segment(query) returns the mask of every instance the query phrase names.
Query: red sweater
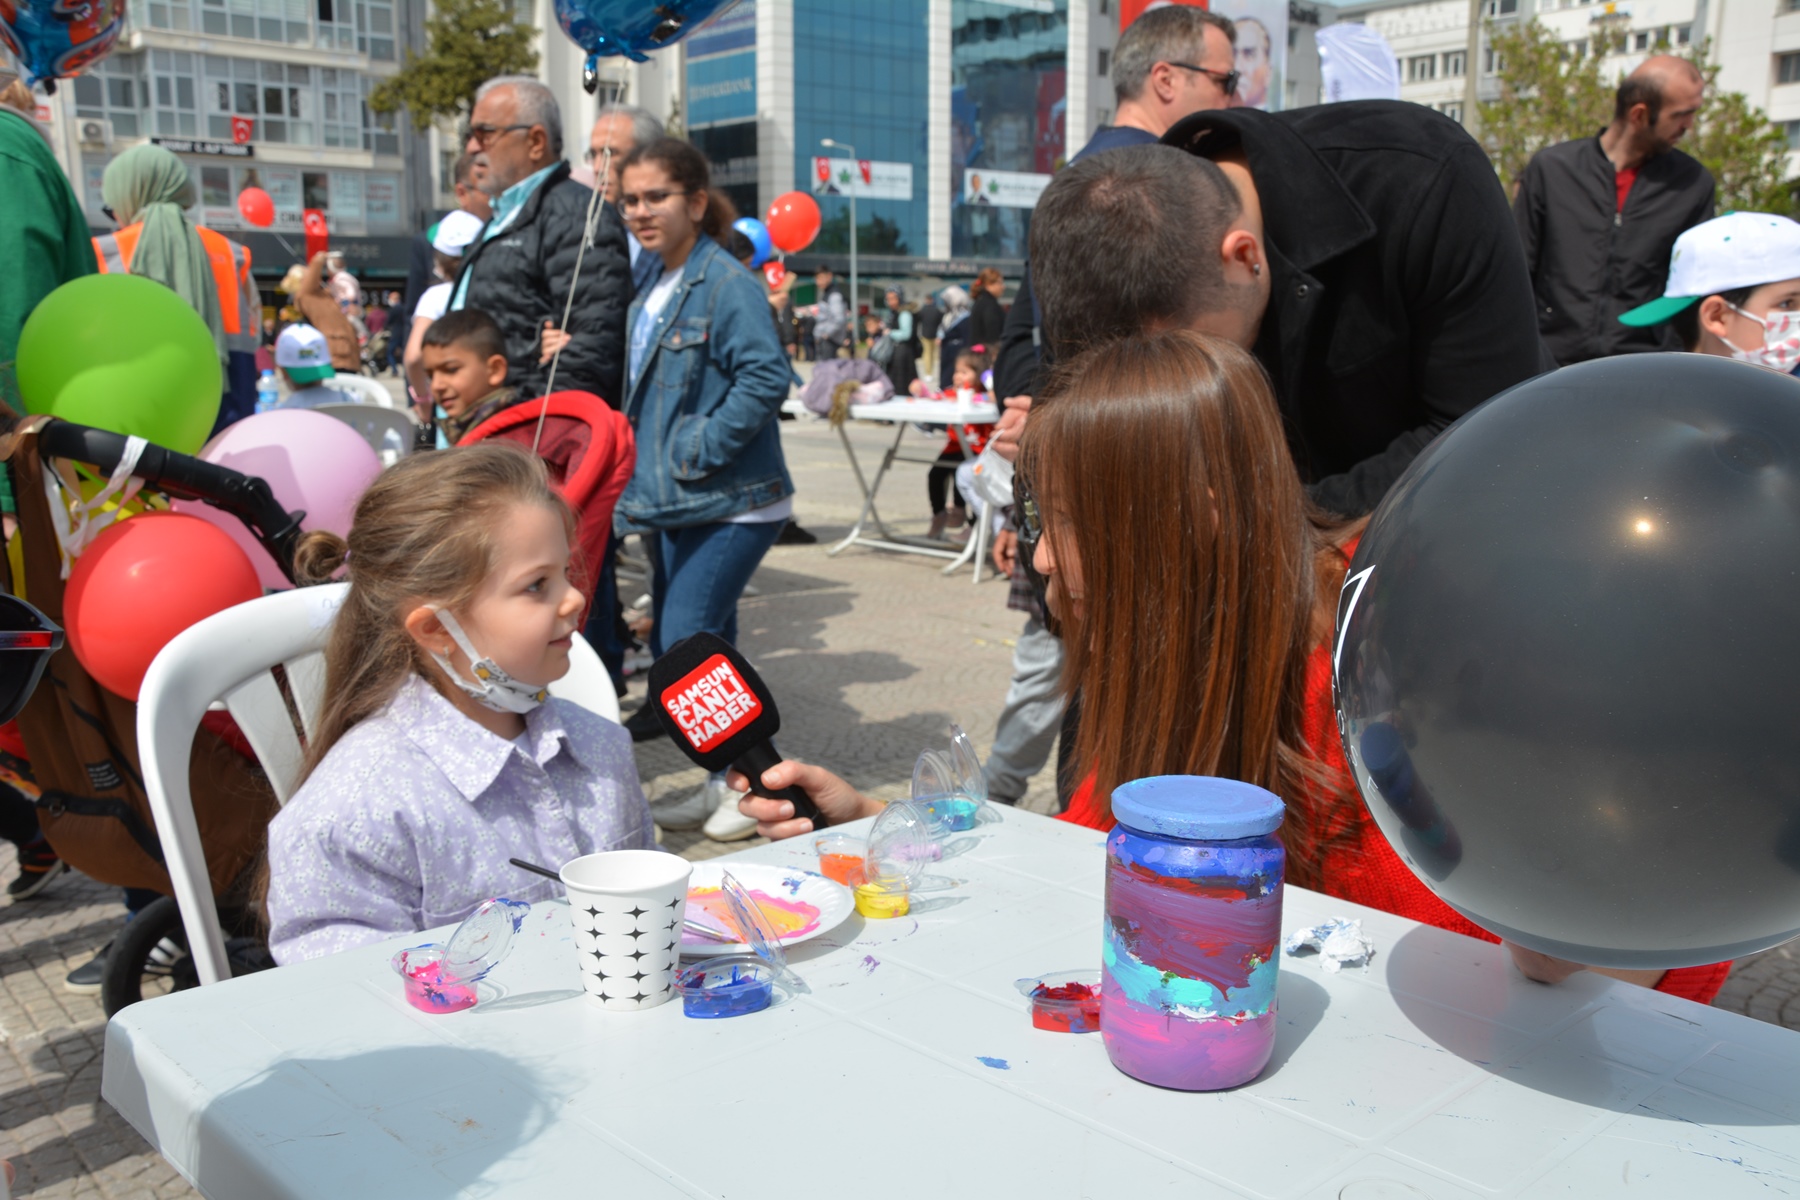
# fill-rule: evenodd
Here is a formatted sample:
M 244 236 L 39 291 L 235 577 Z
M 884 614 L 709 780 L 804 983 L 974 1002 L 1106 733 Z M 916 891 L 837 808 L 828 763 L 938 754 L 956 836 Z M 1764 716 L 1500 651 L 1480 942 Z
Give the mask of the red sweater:
M 1367 810 L 1359 801 L 1353 809 L 1357 829 L 1350 838 L 1333 839 L 1322 864 L 1323 889 L 1329 895 L 1492 943 L 1502 939 L 1468 921 L 1437 898 L 1397 856 Z M 1322 754 L 1325 764 L 1344 778 L 1350 777 L 1336 726 L 1328 646 L 1320 645 L 1307 662 L 1303 733 L 1307 744 Z M 1709 1004 L 1728 976 L 1732 963 L 1667 970 L 1655 990 Z M 1110 830 L 1115 822 L 1100 806 L 1091 777 L 1076 790 L 1062 819 L 1103 831 Z

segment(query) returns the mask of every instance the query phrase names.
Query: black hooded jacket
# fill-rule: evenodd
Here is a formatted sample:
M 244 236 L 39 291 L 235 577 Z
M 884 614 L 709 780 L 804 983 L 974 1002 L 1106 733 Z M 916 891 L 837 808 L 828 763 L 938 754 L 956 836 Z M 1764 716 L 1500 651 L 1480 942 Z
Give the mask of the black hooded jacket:
M 549 364 L 538 364 L 545 320 L 560 327 L 579 253 L 581 274 L 566 327 L 572 338 L 561 354 L 555 380 L 555 389 L 590 391 L 616 409 L 621 406 L 626 351 L 625 318 L 633 294 L 629 253 L 623 224 L 610 204 L 599 205 L 593 243 L 580 255 L 580 250 L 592 190 L 570 178 L 570 166 L 561 162 L 527 200 L 509 226 L 491 239 L 479 242 L 466 259 L 460 276 L 469 282 L 462 307 L 482 309 L 498 323 L 505 335 L 509 370 L 506 383 L 527 398 L 543 395 Z

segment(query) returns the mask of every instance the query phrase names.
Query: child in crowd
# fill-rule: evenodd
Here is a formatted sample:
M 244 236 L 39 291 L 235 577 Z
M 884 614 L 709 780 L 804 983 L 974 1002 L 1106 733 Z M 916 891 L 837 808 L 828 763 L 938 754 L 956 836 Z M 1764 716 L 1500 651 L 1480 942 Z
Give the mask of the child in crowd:
M 1786 373 L 1800 364 L 1800 224 L 1784 216 L 1736 211 L 1692 227 L 1676 240 L 1664 296 L 1620 315 L 1619 322 L 1636 328 L 1670 321 L 1688 351 L 1738 358 Z
M 970 458 L 979 455 L 994 427 L 991 423 L 961 425 L 957 432 L 947 435 L 947 444 L 927 473 L 927 490 L 933 516 L 928 537 L 941 538 L 950 530 L 964 531 L 969 521 L 968 509 L 964 506 L 962 489 L 958 488 L 953 510 L 948 504 L 959 466 L 965 461 L 965 445 Z M 979 345 L 955 355 L 951 389 L 948 393 L 937 390 L 923 376 L 912 381 L 911 392 L 916 397 L 955 400 L 977 400 L 985 398 L 994 356 L 986 346 Z
M 1230 341 L 1183 330 L 1107 343 L 1071 362 L 1023 437 L 1018 470 L 1031 487 L 1042 528 L 1033 559 L 1068 649 L 1063 684 L 1083 700 L 1071 761 L 1079 785 L 1064 819 L 1105 831 L 1115 824 L 1108 804 L 1113 788 L 1129 780 L 1171 773 L 1220 776 L 1254 783 L 1284 797 L 1288 879 L 1301 886 L 1491 942 L 1501 940 L 1446 906 L 1402 863 L 1361 802 L 1344 759 L 1333 704 L 1329 642 L 1337 597 L 1364 523 L 1332 520 L 1309 503 L 1292 461 L 1272 391 L 1257 360 Z M 785 761 L 763 774 L 769 787 L 802 786 L 834 824 L 880 808 L 824 769 Z M 1725 963 L 1663 972 L 1604 969 L 1602 973 L 1706 1003 L 1730 971 Z M 739 806 L 771 838 L 806 832 L 786 801 L 746 797 Z M 1581 967 L 1512 946 L 1514 959 L 1528 977 L 1552 983 Z M 1120 514 L 1156 514 L 1155 519 L 1120 520 Z
M 403 357 L 403 366 L 409 386 L 422 418 L 429 416 L 429 386 L 421 362 L 423 336 L 433 323 L 445 315 L 453 299 L 454 281 L 458 278 L 464 257 L 480 235 L 484 225 L 482 219 L 461 209 L 448 214 L 438 223 L 433 234 L 434 271 L 440 282 L 426 289 L 417 301 L 412 315 L 408 341 Z
M 289 394 L 280 404 L 281 408 L 312 408 L 322 405 L 359 403 L 359 397 L 329 385 L 336 374 L 331 359 L 327 340 L 323 333 L 309 324 L 292 324 L 282 331 L 276 340 L 274 355 L 276 367 L 290 389 Z
M 505 385 L 508 368 L 503 334 L 496 322 L 480 309 L 465 309 L 447 314 L 432 324 L 420 341 L 420 360 L 438 415 L 439 449 L 454 446 L 466 433 L 496 413 L 519 402 L 515 390 Z
M 553 864 L 603 850 L 654 847 L 653 827 L 625 730 L 576 705 L 547 696 L 546 686 L 565 673 L 584 600 L 568 578 L 574 517 L 537 460 L 516 445 L 486 443 L 409 457 L 379 476 L 359 501 L 348 541 L 326 532 L 307 533 L 296 557 L 301 582 L 319 582 L 344 569 L 350 585 L 327 646 L 324 710 L 308 749 L 301 787 L 269 827 L 267 905 L 272 953 L 283 965 L 459 920 L 490 896 L 548 900 L 561 889 L 508 864 L 512 856 Z

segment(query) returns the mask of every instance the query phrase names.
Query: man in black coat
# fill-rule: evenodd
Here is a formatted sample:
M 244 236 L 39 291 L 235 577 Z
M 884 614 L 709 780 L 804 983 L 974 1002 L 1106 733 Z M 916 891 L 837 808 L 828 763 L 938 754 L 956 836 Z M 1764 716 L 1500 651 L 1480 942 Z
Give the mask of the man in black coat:
M 466 142 L 481 187 L 493 200 L 493 217 L 464 263 L 451 304 L 452 309 L 478 308 L 492 316 L 505 334 L 509 364 L 508 383 L 527 399 L 545 393 L 549 364 L 540 362 L 545 328 L 561 328 L 570 336 L 556 366 L 555 389 L 590 391 L 617 408 L 622 396 L 625 348 L 625 315 L 633 292 L 625 231 L 612 205 L 590 205 L 592 190 L 572 179 L 564 158 L 560 113 L 552 92 L 534 78 L 510 76 L 488 81 L 478 91 Z M 566 325 L 562 319 L 579 259 L 581 267 Z M 581 250 L 591 207 L 595 221 L 590 245 Z
M 1505 198 L 1484 153 L 1456 122 L 1411 104 L 1364 100 L 1269 114 L 1243 108 L 1196 113 L 1171 128 L 1160 145 L 1123 148 L 1072 164 L 1057 175 L 1034 212 L 1030 249 L 1047 350 L 1060 361 L 1094 343 L 1160 326 L 1181 325 L 1227 337 L 1252 350 L 1270 374 L 1299 472 L 1317 504 L 1347 517 L 1369 513 L 1419 451 L 1451 422 L 1489 397 L 1550 367 L 1537 331 L 1530 285 Z M 1009 411 L 996 439 L 1015 444 L 1026 410 Z
M 1562 366 L 1619 353 L 1682 350 L 1669 324 L 1635 327 L 1620 324 L 1618 315 L 1662 296 L 1666 284 L 1673 245 L 1680 233 L 1713 217 L 1715 182 L 1702 165 L 1674 147 L 1692 125 L 1703 99 L 1704 79 L 1690 61 L 1670 56 L 1652 56 L 1618 87 L 1613 122 L 1595 136 L 1546 147 L 1534 156 L 1520 177 L 1514 210 L 1538 306 L 1539 325 L 1549 351 Z

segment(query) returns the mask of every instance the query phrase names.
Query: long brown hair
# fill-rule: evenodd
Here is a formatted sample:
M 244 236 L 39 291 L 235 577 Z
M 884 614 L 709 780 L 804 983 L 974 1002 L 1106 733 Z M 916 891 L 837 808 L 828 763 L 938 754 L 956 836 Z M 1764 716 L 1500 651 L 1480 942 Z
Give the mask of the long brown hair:
M 1266 787 L 1288 801 L 1289 876 L 1300 884 L 1316 883 L 1321 842 L 1341 826 L 1348 780 L 1330 780 L 1302 734 L 1306 658 L 1326 631 L 1347 562 L 1339 546 L 1343 530 L 1307 502 L 1287 446 L 1280 416 L 1262 368 L 1245 350 L 1223 339 L 1182 330 L 1124 339 L 1095 348 L 1067 365 L 1026 428 L 1019 468 L 1035 492 L 1049 545 L 1060 563 L 1079 563 L 1080 603 L 1059 614 L 1067 653 L 1064 686 L 1081 694 L 1081 721 L 1075 748 L 1077 777 L 1090 776 L 1103 809 L 1116 785 L 1132 779 L 1170 773 L 1218 775 Z
M 403 624 L 407 614 L 420 604 L 435 603 L 456 612 L 463 611 L 493 567 L 500 540 L 502 515 L 515 505 L 541 505 L 560 515 L 574 544 L 576 518 L 566 501 L 551 487 L 543 462 L 512 442 L 487 441 L 466 447 L 409 456 L 377 477 L 358 502 L 348 540 L 319 530 L 303 537 L 296 553 L 296 576 L 301 583 L 321 582 L 346 566 L 349 588 L 328 640 L 323 708 L 300 772 L 304 781 L 348 730 L 385 707 L 410 675 L 417 673 L 437 685 L 437 674 Z

